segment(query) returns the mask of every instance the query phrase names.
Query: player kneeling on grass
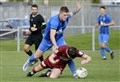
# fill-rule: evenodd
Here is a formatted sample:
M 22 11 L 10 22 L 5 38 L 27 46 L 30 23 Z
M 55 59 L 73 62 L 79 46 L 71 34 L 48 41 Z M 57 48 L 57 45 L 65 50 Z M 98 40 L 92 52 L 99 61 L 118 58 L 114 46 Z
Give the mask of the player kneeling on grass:
M 31 72 L 28 73 L 27 76 L 30 77 L 34 75 L 36 73 L 43 70 L 43 69 L 50 68 L 54 70 L 50 71 L 52 70 L 49 70 L 45 73 L 41 74 L 40 77 L 47 77 L 54 78 L 58 78 L 58 77 L 62 72 L 66 66 L 68 62 L 72 59 L 76 58 L 77 57 L 82 57 L 83 59 L 81 62 L 81 64 L 85 64 L 89 62 L 91 59 L 91 57 L 90 57 L 84 53 L 79 50 L 78 50 L 74 47 L 64 46 L 60 46 L 57 51 L 48 56 L 45 60 L 40 63 L 42 64 L 38 64 L 40 65 L 34 67 Z

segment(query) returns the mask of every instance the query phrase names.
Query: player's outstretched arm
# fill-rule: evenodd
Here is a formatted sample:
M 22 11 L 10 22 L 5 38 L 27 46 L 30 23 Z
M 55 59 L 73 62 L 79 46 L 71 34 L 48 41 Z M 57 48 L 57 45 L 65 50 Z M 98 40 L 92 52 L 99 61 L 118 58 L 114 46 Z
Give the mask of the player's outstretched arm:
M 90 60 L 91 62 L 91 57 L 84 53 L 83 57 L 82 55 L 83 61 L 82 59 L 81 64 L 85 64 L 89 62 Z
M 70 12 L 71 17 L 72 16 L 76 14 L 80 11 L 81 7 L 80 3 L 78 1 L 76 5 L 76 10 L 75 10 L 72 12 Z
M 58 47 L 55 39 L 56 30 L 52 29 L 50 31 L 50 38 L 53 44 L 55 50 L 59 48 Z

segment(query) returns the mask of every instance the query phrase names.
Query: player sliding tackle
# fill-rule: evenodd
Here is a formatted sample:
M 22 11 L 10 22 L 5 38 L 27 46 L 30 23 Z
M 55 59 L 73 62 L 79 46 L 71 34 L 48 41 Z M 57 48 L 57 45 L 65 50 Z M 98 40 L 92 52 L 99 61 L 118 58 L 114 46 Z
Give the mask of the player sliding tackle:
M 69 60 L 73 59 L 77 57 L 82 57 L 83 59 L 81 62 L 81 64 L 85 64 L 89 62 L 91 59 L 91 57 L 87 55 L 79 50 L 78 50 L 74 47 L 64 46 L 60 46 L 56 52 L 54 52 L 43 61 L 38 65 L 33 68 L 32 71 L 27 74 L 28 77 L 30 77 L 34 75 L 36 73 L 43 70 L 44 69 L 49 68 L 53 69 L 51 73 L 51 70 L 49 70 L 45 73 L 41 74 L 40 77 L 45 77 L 54 78 L 58 78 L 66 66 L 68 64 Z
M 53 46 L 55 49 L 56 50 L 57 50 L 59 46 L 67 45 L 64 39 L 63 34 L 64 31 L 67 25 L 70 18 L 74 15 L 79 12 L 80 8 L 81 8 L 80 3 L 77 3 L 76 6 L 76 10 L 72 12 L 69 12 L 68 8 L 65 6 L 61 7 L 59 14 L 50 18 L 47 24 L 46 29 L 44 33 L 44 36 L 41 43 L 40 44 L 36 52 L 34 53 L 36 54 L 32 54 L 32 55 L 26 62 L 23 66 L 23 70 L 26 71 L 30 65 L 32 61 L 33 62 L 36 58 L 37 59 L 42 56 L 44 52 L 48 50 Z M 68 62 L 68 65 L 74 77 L 76 77 L 76 68 L 72 59 Z

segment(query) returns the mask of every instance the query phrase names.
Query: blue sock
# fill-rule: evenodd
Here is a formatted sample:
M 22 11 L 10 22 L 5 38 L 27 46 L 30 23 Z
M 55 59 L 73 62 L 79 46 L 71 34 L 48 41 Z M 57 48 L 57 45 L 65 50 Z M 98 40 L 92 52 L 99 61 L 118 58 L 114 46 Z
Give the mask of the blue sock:
M 31 62 L 35 60 L 34 55 L 35 54 L 32 54 L 29 59 L 29 62 Z
M 104 50 L 104 48 L 100 48 L 100 51 L 103 58 L 106 57 Z
M 111 51 L 109 47 L 107 45 L 106 48 L 103 48 L 108 52 L 110 52 Z
M 76 67 L 73 60 L 71 59 L 68 63 L 68 65 L 73 75 L 74 74 L 76 73 Z

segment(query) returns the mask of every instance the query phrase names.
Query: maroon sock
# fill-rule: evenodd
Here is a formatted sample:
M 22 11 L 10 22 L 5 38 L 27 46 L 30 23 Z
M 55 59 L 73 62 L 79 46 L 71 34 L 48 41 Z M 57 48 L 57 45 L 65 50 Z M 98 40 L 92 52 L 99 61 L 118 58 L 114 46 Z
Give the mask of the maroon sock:
M 32 71 L 35 75 L 36 72 L 35 69 L 33 67 Z

